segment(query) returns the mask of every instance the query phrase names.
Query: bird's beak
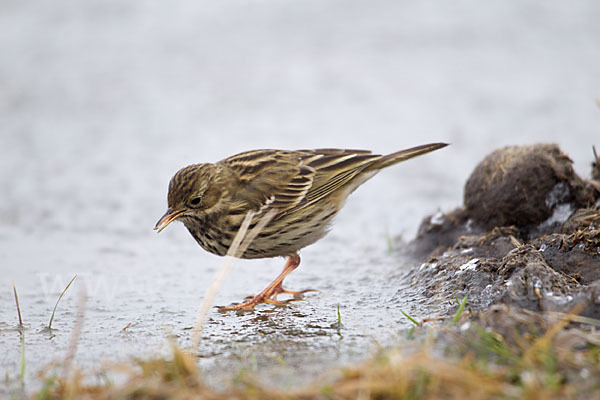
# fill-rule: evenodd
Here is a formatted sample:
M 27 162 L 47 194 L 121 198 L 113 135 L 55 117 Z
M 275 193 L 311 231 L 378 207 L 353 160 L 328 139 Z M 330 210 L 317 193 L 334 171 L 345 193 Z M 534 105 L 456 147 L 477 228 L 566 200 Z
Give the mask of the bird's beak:
M 157 223 L 154 228 L 159 233 L 182 214 L 186 211 L 186 209 L 174 210 L 170 208 L 169 208 L 165 214 L 161 217 Z

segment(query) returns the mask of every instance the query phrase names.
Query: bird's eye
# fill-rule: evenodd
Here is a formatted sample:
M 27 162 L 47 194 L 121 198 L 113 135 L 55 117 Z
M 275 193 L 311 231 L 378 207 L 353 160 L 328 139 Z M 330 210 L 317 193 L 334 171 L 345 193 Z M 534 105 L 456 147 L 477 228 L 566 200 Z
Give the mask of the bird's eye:
M 195 206 L 199 205 L 201 201 L 201 197 L 196 197 L 192 199 L 191 198 L 190 204 L 194 206 Z

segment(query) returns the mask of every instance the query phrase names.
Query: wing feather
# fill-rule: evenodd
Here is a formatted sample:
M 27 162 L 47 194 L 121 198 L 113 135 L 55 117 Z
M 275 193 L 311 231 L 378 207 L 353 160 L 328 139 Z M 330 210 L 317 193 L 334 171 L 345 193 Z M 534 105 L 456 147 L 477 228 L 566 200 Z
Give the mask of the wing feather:
M 270 208 L 278 209 L 280 215 L 293 213 L 330 195 L 347 185 L 365 169 L 381 159 L 381 155 L 375 155 L 363 150 L 320 149 L 316 150 L 287 151 L 275 150 L 260 150 L 244 152 L 219 162 L 232 170 L 238 176 L 240 189 L 232 195 L 232 208 L 244 207 L 256 210 L 264 209 L 265 203 Z
M 282 213 L 293 208 L 302 202 L 312 185 L 315 172 L 313 168 L 303 165 L 298 152 L 275 150 L 260 150 L 241 153 L 219 162 L 228 167 L 237 175 L 240 184 L 237 192 L 232 194 L 232 203 L 238 206 L 258 210 L 269 201 L 269 208 L 279 209 Z

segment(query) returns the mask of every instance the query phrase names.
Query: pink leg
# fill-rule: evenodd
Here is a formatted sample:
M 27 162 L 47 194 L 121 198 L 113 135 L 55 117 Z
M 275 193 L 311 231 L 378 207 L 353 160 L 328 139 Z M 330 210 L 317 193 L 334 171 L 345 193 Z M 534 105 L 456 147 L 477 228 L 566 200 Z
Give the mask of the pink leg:
M 300 262 L 300 258 L 298 254 L 293 255 L 288 257 L 287 261 L 282 271 L 273 282 L 270 283 L 265 289 L 255 296 L 247 301 L 230 306 L 223 306 L 219 307 L 219 310 L 249 310 L 254 308 L 257 304 L 264 303 L 281 305 L 286 304 L 290 301 L 297 300 L 295 299 L 291 299 L 287 301 L 278 301 L 271 298 L 280 293 L 300 294 L 303 292 L 297 292 L 287 291 L 282 288 L 282 283 L 286 276 L 299 266 Z
M 289 256 L 281 272 L 274 281 L 269 284 L 264 290 L 252 298 L 241 303 L 235 304 L 231 306 L 222 306 L 218 309 L 222 311 L 233 310 L 251 310 L 258 304 L 263 303 L 281 305 L 285 305 L 292 301 L 299 300 L 299 296 L 306 292 L 317 291 L 313 289 L 302 290 L 298 292 L 290 290 L 286 290 L 282 287 L 283 281 L 288 275 L 300 265 L 300 257 L 297 253 L 293 255 Z M 293 295 L 295 298 L 283 301 L 278 301 L 276 298 L 279 293 L 285 293 Z

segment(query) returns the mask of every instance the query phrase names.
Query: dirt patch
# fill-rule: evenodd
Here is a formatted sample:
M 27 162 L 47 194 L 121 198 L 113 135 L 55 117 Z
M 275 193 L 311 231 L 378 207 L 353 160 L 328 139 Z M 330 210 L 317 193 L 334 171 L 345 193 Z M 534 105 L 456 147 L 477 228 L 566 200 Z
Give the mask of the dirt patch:
M 567 312 L 577 305 L 582 316 L 600 318 L 600 202 L 598 198 L 597 182 L 585 180 L 576 175 L 572 168 L 570 159 L 555 145 L 540 145 L 507 147 L 493 152 L 478 165 L 465 186 L 465 206 L 444 215 L 440 214 L 424 219 L 417 237 L 409 246 L 410 252 L 426 261 L 411 273 L 411 284 L 423 286 L 423 292 L 437 301 L 453 302 L 456 297 L 467 295 L 472 309 L 483 310 L 493 305 L 501 304 L 526 310 Z

